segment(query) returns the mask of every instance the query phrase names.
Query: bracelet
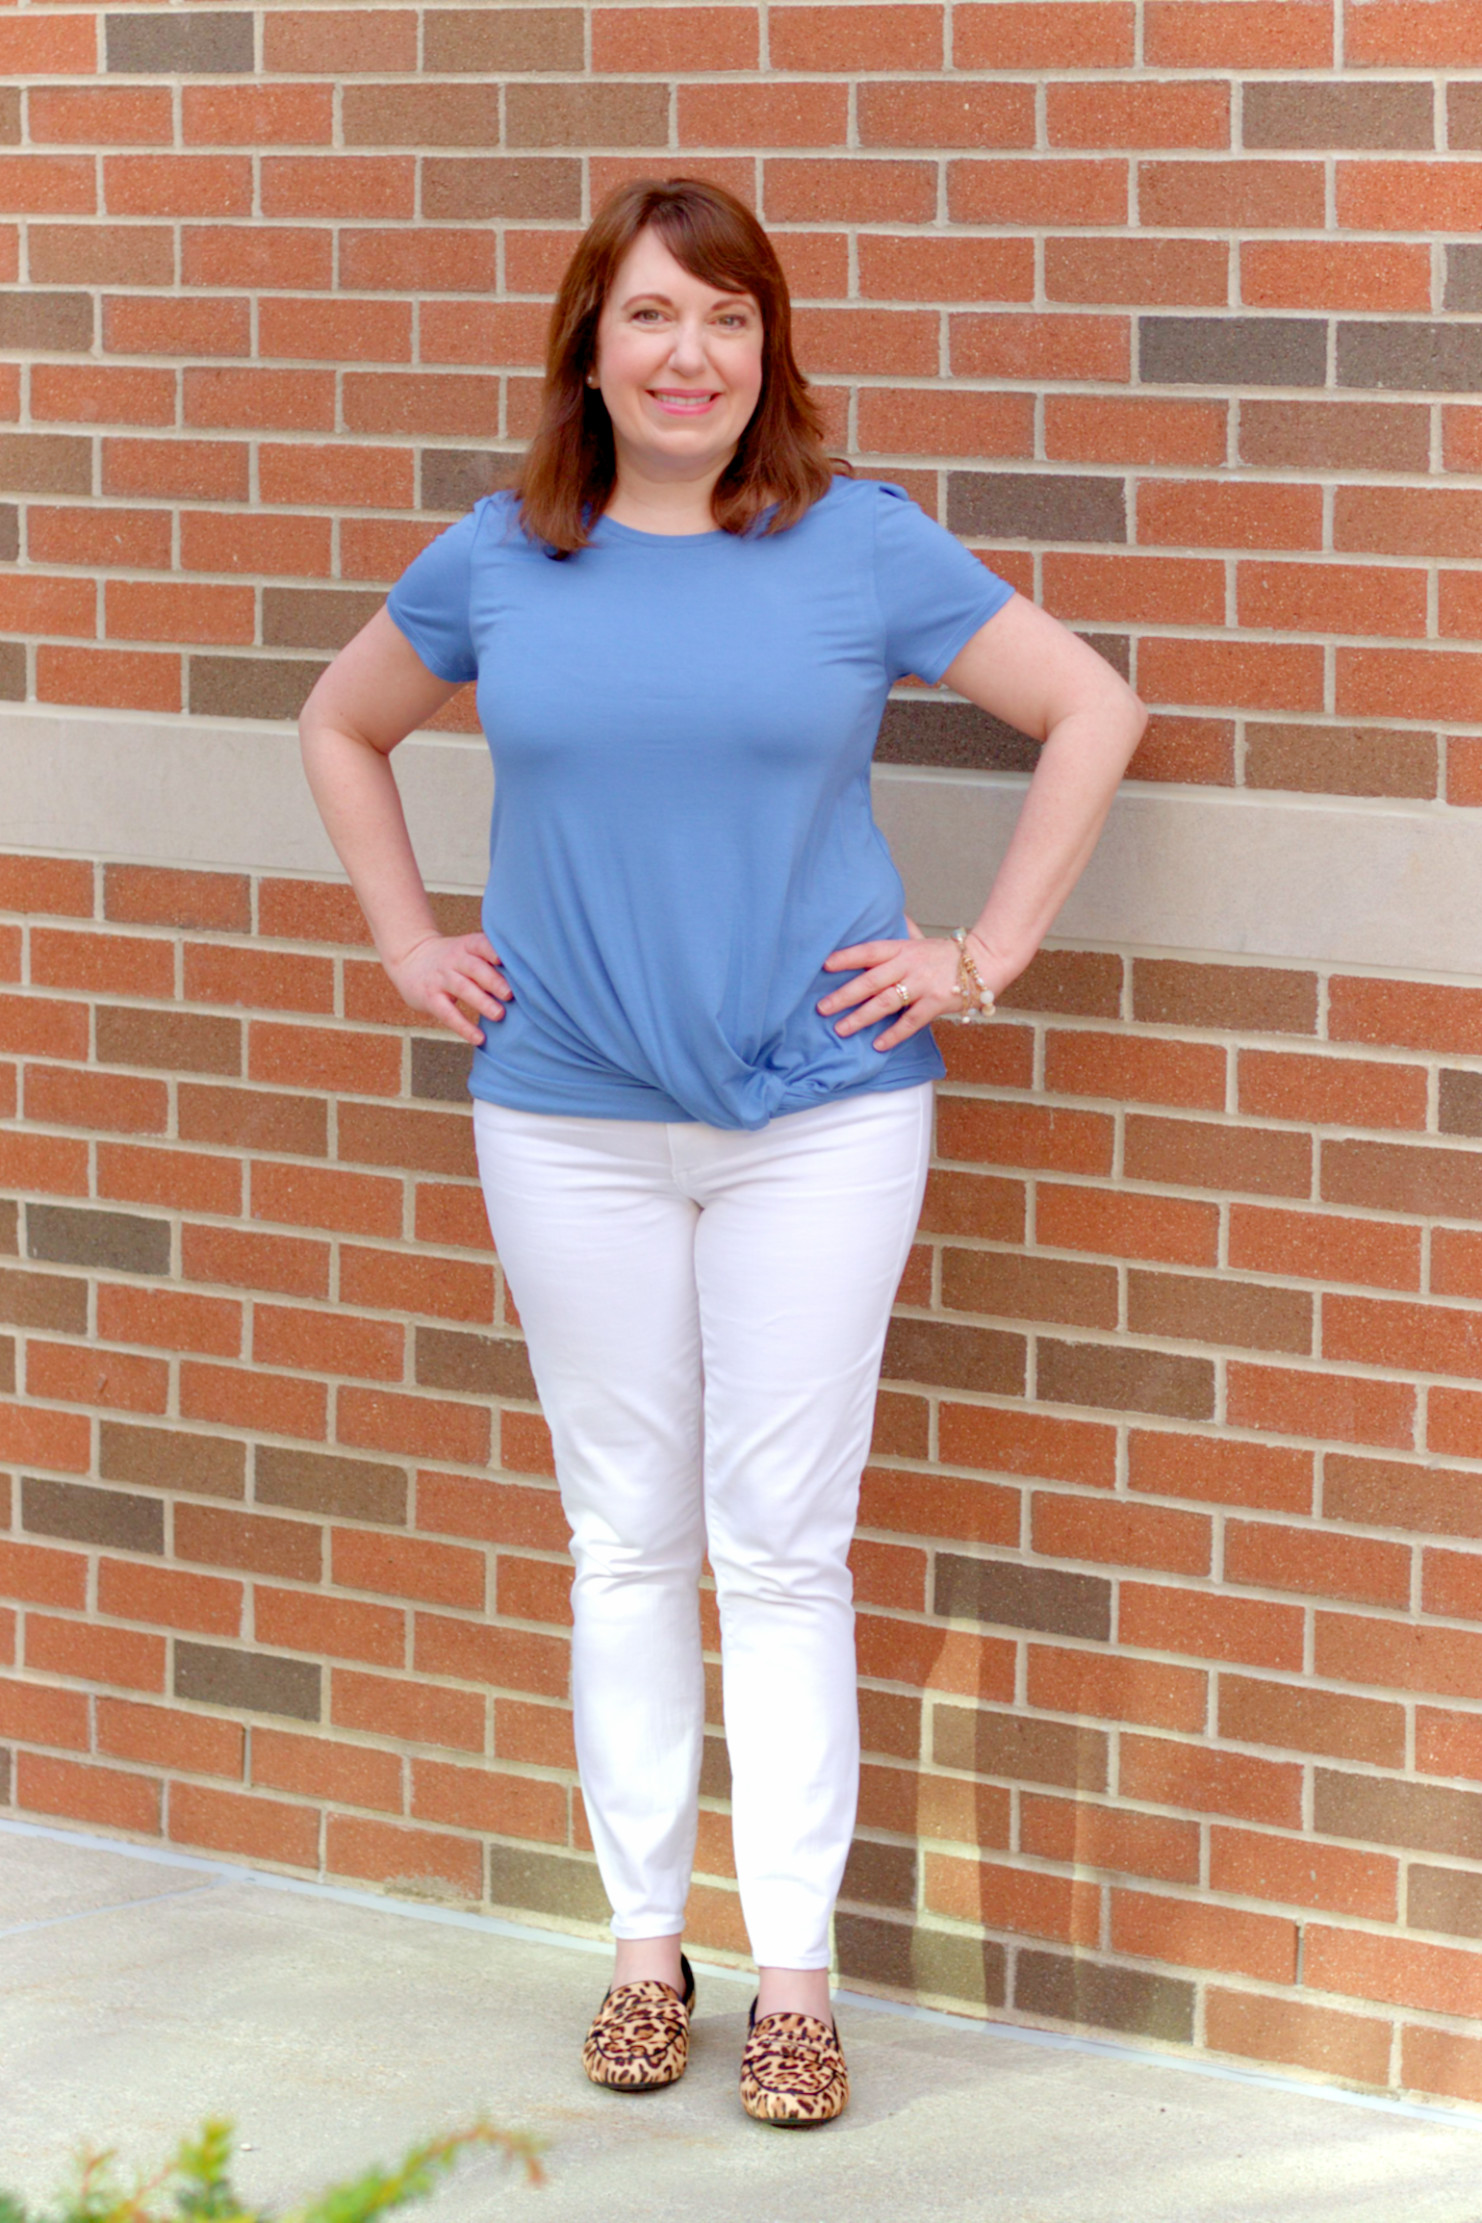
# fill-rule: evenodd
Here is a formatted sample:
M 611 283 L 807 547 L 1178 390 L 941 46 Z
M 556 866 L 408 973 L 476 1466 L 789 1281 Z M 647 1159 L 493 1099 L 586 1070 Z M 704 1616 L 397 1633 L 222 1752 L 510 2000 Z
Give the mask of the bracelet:
M 953 1015 L 959 1023 L 967 1024 L 987 1021 L 995 1014 L 995 996 L 983 981 L 967 943 L 967 929 L 960 927 L 953 931 L 952 938 L 958 949 L 957 991 L 965 1006 L 960 1014 Z

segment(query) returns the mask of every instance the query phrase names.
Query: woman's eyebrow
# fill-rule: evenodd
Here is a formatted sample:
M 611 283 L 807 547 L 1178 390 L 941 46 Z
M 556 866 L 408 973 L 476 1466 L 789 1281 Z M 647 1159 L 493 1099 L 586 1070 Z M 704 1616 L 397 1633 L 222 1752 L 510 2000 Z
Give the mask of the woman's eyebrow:
M 672 298 L 661 291 L 650 289 L 625 298 L 619 306 L 625 310 L 644 302 L 651 302 L 668 307 L 675 306 Z M 716 295 L 713 306 L 734 304 L 756 305 L 752 297 L 744 292 Z

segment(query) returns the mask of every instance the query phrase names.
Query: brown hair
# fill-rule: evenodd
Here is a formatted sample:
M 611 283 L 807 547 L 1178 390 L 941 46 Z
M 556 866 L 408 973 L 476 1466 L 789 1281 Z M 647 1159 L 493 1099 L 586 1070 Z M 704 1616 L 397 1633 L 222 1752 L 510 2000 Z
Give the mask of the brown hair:
M 757 405 L 712 495 L 715 525 L 734 534 L 747 532 L 769 504 L 777 505 L 764 530 L 774 533 L 794 524 L 829 488 L 835 467 L 824 453 L 821 414 L 793 355 L 787 284 L 774 248 L 754 215 L 727 190 L 709 181 L 673 178 L 632 181 L 611 194 L 581 239 L 560 286 L 550 322 L 542 412 L 518 480 L 521 522 L 558 557 L 582 549 L 612 494 L 617 468 L 610 418 L 600 393 L 587 385 L 586 374 L 595 364 L 598 320 L 619 265 L 640 233 L 651 228 L 688 273 L 719 289 L 747 292 L 757 301 L 763 328 L 763 377 Z

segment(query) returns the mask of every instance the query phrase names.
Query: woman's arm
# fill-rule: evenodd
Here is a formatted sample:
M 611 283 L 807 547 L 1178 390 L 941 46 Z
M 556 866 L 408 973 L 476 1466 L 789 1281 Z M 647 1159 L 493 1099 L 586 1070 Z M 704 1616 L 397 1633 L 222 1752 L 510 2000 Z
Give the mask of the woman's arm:
M 1024 597 L 1016 595 L 967 642 L 944 676 L 948 684 L 982 708 L 1044 743 L 1006 856 L 970 935 L 979 973 L 996 994 L 1024 970 L 1091 855 L 1120 779 L 1146 725 L 1146 712 L 1134 692 L 1094 650 Z M 955 991 L 957 951 L 951 942 L 924 940 L 868 943 L 832 954 L 829 969 L 869 968 L 818 1007 L 827 1015 L 848 1010 L 838 1030 L 848 1034 L 897 1010 L 896 981 L 911 990 L 911 1001 L 874 1045 L 886 1050 L 960 1004 Z
M 484 1036 L 459 1008 L 460 1003 L 497 1020 L 512 992 L 497 969 L 499 959 L 482 933 L 446 938 L 439 929 L 414 855 L 389 757 L 406 735 L 427 722 L 459 687 L 432 674 L 383 607 L 343 649 L 317 681 L 300 714 L 299 727 L 305 772 L 317 806 L 366 918 L 384 968 L 404 1000 L 477 1045 Z

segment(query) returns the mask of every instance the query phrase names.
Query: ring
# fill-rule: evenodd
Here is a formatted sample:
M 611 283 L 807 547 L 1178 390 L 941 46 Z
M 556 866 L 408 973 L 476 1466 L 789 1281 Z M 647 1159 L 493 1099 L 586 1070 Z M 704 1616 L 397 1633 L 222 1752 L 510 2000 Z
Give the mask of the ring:
M 897 982 L 892 985 L 894 991 L 899 997 L 903 1008 L 909 1005 L 912 999 L 909 991 L 903 982 Z

